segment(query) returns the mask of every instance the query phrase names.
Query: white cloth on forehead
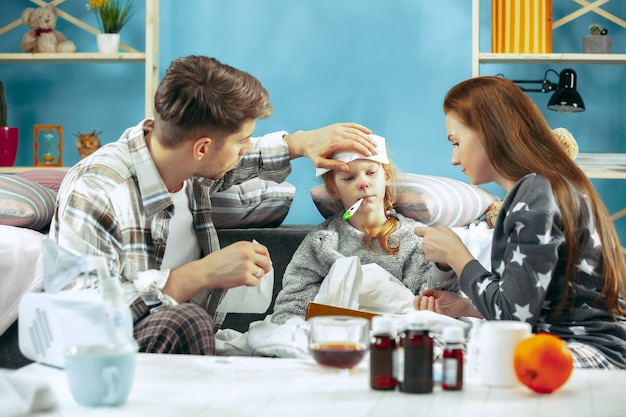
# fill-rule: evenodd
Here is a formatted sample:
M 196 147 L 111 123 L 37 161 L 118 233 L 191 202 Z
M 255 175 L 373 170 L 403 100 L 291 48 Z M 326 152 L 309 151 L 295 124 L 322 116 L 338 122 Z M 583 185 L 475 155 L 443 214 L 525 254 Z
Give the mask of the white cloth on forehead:
M 342 151 L 334 153 L 331 157 L 331 159 L 339 160 L 343 162 L 348 163 L 358 159 L 365 159 L 386 164 L 389 164 L 390 162 L 387 156 L 386 144 L 385 143 L 385 138 L 377 135 L 371 134 L 370 137 L 377 143 L 377 154 L 370 156 L 366 156 L 354 151 Z M 316 176 L 318 177 L 331 170 L 324 168 L 316 168 Z

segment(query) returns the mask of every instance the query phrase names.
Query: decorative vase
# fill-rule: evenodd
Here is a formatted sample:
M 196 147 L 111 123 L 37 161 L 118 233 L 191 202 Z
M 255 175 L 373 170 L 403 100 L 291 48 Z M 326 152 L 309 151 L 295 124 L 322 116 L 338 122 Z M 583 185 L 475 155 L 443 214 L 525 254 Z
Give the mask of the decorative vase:
M 98 51 L 101 53 L 108 54 L 117 53 L 119 50 L 120 41 L 120 37 L 119 33 L 103 33 L 97 35 L 97 41 Z
M 16 127 L 12 127 L 0 126 L 0 166 L 5 167 L 11 167 L 14 165 L 16 158 L 18 146 L 18 137 L 19 129 Z
M 583 53 L 611 53 L 612 49 L 612 36 L 606 35 L 587 35 L 583 37 Z

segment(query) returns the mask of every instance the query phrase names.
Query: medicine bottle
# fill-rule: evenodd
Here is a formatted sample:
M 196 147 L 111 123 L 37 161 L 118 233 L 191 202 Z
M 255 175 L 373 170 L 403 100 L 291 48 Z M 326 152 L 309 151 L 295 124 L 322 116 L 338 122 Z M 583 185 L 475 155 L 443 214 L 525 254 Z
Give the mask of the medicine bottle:
M 413 311 L 407 314 L 405 329 L 400 336 L 400 345 L 403 351 L 403 362 L 400 387 L 400 391 L 410 393 L 431 393 L 433 390 L 433 339 L 431 333 L 428 328 L 430 323 L 420 311 Z
M 462 390 L 463 386 L 463 366 L 464 330 L 459 327 L 448 327 L 443 329 L 443 338 L 445 345 L 443 353 L 442 376 L 442 389 L 447 390 Z
M 397 384 L 397 380 L 394 374 L 394 355 L 396 348 L 396 342 L 395 338 L 396 334 L 394 324 L 391 318 L 383 316 L 374 316 L 371 320 L 372 332 L 372 336 L 370 344 L 370 385 L 372 389 L 379 390 L 394 390 Z

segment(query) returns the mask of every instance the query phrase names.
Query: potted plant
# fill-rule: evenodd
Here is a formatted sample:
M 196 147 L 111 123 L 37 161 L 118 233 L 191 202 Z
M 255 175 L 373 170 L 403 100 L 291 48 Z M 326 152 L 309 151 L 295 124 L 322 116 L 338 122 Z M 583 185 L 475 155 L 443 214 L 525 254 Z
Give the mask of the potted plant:
M 608 35 L 608 31 L 606 28 L 602 28 L 597 24 L 592 24 L 589 29 L 590 35 L 583 36 L 583 53 L 611 53 L 612 47 L 612 37 Z
M 0 166 L 10 167 L 14 165 L 17 153 L 18 141 L 18 127 L 9 127 L 7 123 L 7 104 L 4 84 L 0 79 Z
M 120 40 L 119 32 L 129 20 L 132 14 L 132 0 L 88 0 L 86 7 L 95 13 L 95 14 L 102 33 L 97 35 L 98 50 L 102 53 L 114 53 L 118 52 Z

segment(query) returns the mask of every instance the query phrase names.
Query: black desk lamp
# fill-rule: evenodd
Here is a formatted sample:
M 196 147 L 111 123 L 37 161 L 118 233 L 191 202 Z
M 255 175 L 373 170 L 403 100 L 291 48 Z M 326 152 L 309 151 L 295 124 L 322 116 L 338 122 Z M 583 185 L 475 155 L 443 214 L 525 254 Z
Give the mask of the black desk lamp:
M 551 110 L 563 112 L 581 112 L 585 110 L 585 106 L 582 98 L 576 89 L 576 74 L 574 70 L 570 69 L 564 69 L 558 74 L 553 69 L 548 69 L 545 74 L 543 80 L 511 80 L 517 84 L 541 84 L 540 88 L 527 88 L 520 85 L 521 90 L 528 92 L 544 92 L 556 91 L 549 100 L 547 107 Z M 558 84 L 552 82 L 547 79 L 549 71 L 560 76 Z

